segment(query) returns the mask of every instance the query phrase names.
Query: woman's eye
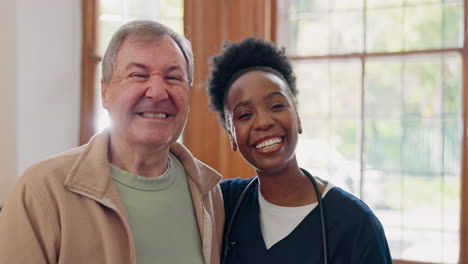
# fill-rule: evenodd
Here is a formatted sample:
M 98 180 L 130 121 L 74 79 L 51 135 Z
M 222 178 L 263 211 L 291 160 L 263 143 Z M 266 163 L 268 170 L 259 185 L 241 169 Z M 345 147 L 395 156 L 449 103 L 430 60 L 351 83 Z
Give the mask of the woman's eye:
M 240 114 L 237 119 L 240 120 L 244 120 L 248 118 L 249 116 L 250 118 L 250 114 L 248 113 L 242 113 L 244 114 Z
M 284 107 L 284 104 L 275 104 L 270 108 L 275 109 L 280 109 Z

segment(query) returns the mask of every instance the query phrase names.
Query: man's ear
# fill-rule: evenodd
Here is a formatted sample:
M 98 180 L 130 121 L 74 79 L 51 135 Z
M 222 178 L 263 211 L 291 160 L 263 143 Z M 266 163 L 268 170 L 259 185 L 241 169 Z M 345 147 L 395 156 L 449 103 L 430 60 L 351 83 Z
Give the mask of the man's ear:
M 228 132 L 229 134 L 229 136 L 232 148 L 233 151 L 236 152 L 238 148 L 237 144 L 234 137 L 230 131 Z
M 108 109 L 108 91 L 108 84 L 105 83 L 103 79 L 101 79 L 101 96 L 102 104 L 103 108 Z

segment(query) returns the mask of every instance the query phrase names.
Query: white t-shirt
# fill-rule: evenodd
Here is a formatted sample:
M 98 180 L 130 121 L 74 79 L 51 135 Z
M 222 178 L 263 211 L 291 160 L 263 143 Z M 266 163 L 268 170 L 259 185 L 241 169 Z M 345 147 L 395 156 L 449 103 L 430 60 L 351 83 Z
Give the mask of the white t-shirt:
M 266 248 L 269 249 L 275 244 L 290 234 L 301 222 L 318 204 L 317 202 L 308 205 L 296 207 L 285 207 L 272 204 L 265 200 L 259 189 L 258 192 L 258 197 L 260 209 L 260 222 L 261 230 Z M 322 194 L 322 199 L 334 185 L 328 182 L 326 188 Z

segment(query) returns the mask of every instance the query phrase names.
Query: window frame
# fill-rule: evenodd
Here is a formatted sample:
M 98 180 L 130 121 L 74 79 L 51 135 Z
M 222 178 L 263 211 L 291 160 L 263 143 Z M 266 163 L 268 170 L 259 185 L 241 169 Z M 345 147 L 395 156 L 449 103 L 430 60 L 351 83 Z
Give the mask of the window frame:
M 96 131 L 94 119 L 95 119 L 97 109 L 95 105 L 95 79 L 97 63 L 102 59 L 96 55 L 97 43 L 98 0 L 82 0 L 82 50 L 81 73 L 81 89 L 80 112 L 79 144 L 82 145 L 88 142 L 88 141 Z

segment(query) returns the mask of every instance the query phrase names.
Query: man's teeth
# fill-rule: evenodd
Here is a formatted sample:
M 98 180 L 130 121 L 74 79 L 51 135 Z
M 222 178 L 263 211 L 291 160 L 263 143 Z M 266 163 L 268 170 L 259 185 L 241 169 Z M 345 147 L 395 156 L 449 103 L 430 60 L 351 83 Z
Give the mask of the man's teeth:
M 270 139 L 262 142 L 256 145 L 255 148 L 260 149 L 267 149 L 275 147 L 277 145 L 282 142 L 282 138 L 273 138 L 275 139 Z
M 143 118 L 144 117 L 151 118 L 166 118 L 168 115 L 165 113 L 152 113 L 144 112 L 146 113 L 142 113 Z

